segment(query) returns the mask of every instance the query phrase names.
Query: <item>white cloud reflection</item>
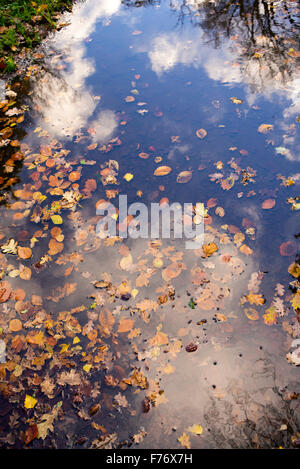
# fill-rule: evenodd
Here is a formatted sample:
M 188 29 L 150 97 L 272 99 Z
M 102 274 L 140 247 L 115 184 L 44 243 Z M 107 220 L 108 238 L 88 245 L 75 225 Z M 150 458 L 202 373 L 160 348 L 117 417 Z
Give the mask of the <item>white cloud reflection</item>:
M 65 15 L 65 21 L 71 23 L 53 35 L 49 44 L 56 52 L 66 54 L 69 59 L 69 65 L 67 71 L 61 70 L 58 75 L 48 72 L 37 82 L 34 92 L 34 104 L 41 113 L 44 122 L 40 124 L 44 127 L 45 121 L 48 131 L 58 137 L 65 137 L 72 136 L 86 126 L 88 119 L 93 115 L 98 102 L 93 98 L 92 91 L 87 88 L 86 79 L 95 72 L 94 60 L 86 57 L 86 39 L 95 29 L 97 21 L 108 18 L 119 11 L 121 0 L 86 0 L 86 3 L 79 3 L 74 6 L 72 14 Z M 97 132 L 94 137 L 102 141 L 111 136 L 117 125 L 112 111 L 102 111 L 96 121 Z
M 233 48 L 232 41 L 226 40 L 218 49 L 206 43 L 204 33 L 199 29 L 186 32 L 173 32 L 159 35 L 150 40 L 145 48 L 139 46 L 139 52 L 147 51 L 152 70 L 160 77 L 169 72 L 177 66 L 181 65 L 204 69 L 210 79 L 232 86 L 242 84 L 246 85 L 245 91 L 248 103 L 251 107 L 262 97 L 270 101 L 274 99 L 275 94 L 286 99 L 291 103 L 282 111 L 282 118 L 289 123 L 278 122 L 278 126 L 283 130 L 289 126 L 291 121 L 295 121 L 295 116 L 300 113 L 300 78 L 296 71 L 288 80 L 284 80 L 280 67 L 273 63 L 272 71 L 268 63 L 262 66 L 261 62 L 255 59 L 249 60 L 242 65 L 238 64 L 240 57 L 238 51 Z M 289 136 L 283 138 L 283 144 L 288 146 L 285 157 L 291 160 L 299 160 L 299 153 L 295 137 Z

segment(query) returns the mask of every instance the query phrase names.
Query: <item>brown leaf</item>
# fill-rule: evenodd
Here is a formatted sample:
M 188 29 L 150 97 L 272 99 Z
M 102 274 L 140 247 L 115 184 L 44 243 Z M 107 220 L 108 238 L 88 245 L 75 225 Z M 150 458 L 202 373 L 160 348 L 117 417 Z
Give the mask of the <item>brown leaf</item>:
M 280 254 L 283 256 L 292 256 L 296 253 L 297 249 L 297 247 L 296 243 L 292 241 L 288 241 L 281 244 L 280 249 Z
M 196 133 L 197 137 L 201 139 L 205 138 L 205 137 L 207 134 L 206 130 L 202 128 L 201 128 L 197 130 Z
M 179 173 L 177 177 L 177 183 L 185 183 L 189 182 L 192 178 L 192 171 L 183 171 Z
M 24 435 L 24 441 L 25 445 L 27 445 L 36 438 L 38 437 L 38 428 L 36 424 L 32 425 L 31 425 L 25 430 Z
M 17 249 L 18 254 L 19 258 L 24 259 L 28 259 L 32 257 L 32 250 L 28 247 L 24 247 L 18 246 Z
M 168 174 L 173 170 L 168 166 L 161 166 L 155 169 L 157 170 L 154 171 L 154 175 L 157 176 L 163 176 Z
M 273 199 L 266 199 L 262 204 L 262 208 L 265 209 L 270 209 L 274 207 L 276 203 L 277 202 Z
M 1 282 L 0 283 L 0 303 L 4 303 L 5 302 L 9 299 L 12 293 L 12 289 L 8 281 L 3 281 Z

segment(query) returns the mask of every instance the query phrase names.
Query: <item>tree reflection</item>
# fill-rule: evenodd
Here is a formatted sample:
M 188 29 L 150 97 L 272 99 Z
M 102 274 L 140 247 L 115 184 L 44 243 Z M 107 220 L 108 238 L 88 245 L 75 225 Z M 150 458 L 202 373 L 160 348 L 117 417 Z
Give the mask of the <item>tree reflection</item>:
M 276 88 L 285 86 L 293 77 L 300 48 L 299 33 L 299 24 L 297 20 L 298 9 L 295 1 L 283 0 L 279 3 L 263 0 L 214 0 L 169 0 L 170 9 L 177 15 L 177 23 L 183 25 L 185 21 L 190 21 L 193 25 L 201 28 L 205 33 L 207 41 L 211 43 L 217 48 L 222 47 L 227 41 L 231 40 L 233 52 L 235 52 L 242 71 L 253 91 L 263 91 L 276 83 Z M 124 5 L 138 7 L 162 3 L 158 0 L 123 0 Z

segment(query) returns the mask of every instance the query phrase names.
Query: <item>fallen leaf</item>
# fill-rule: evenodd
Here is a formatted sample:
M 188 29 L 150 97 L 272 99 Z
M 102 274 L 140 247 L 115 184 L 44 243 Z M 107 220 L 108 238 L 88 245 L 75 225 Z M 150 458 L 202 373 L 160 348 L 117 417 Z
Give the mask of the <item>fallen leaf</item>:
M 168 166 L 161 166 L 155 169 L 157 170 L 154 171 L 154 175 L 157 176 L 162 176 L 167 175 L 173 170 Z
M 183 171 L 179 173 L 177 177 L 177 183 L 185 183 L 189 182 L 192 178 L 192 171 Z
M 197 130 L 196 133 L 197 137 L 201 139 L 205 138 L 205 137 L 207 134 L 206 130 L 202 128 L 201 128 Z

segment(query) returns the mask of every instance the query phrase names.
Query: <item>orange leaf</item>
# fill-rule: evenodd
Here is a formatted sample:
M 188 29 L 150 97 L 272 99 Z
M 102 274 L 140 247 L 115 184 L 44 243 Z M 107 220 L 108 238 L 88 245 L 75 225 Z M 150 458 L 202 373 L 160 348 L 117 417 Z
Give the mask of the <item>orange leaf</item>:
M 119 333 L 122 333 L 130 331 L 133 327 L 134 323 L 134 321 L 130 319 L 122 318 L 119 323 L 118 330 Z
M 205 138 L 205 137 L 207 134 L 206 130 L 202 128 L 201 128 L 197 130 L 196 133 L 197 137 L 201 139 Z
M 24 259 L 28 259 L 32 257 L 32 252 L 30 248 L 28 247 L 24 247 L 18 246 L 17 249 L 19 258 Z
M 157 176 L 163 176 L 168 174 L 173 170 L 168 166 L 162 166 L 158 167 L 154 172 L 154 175 Z

